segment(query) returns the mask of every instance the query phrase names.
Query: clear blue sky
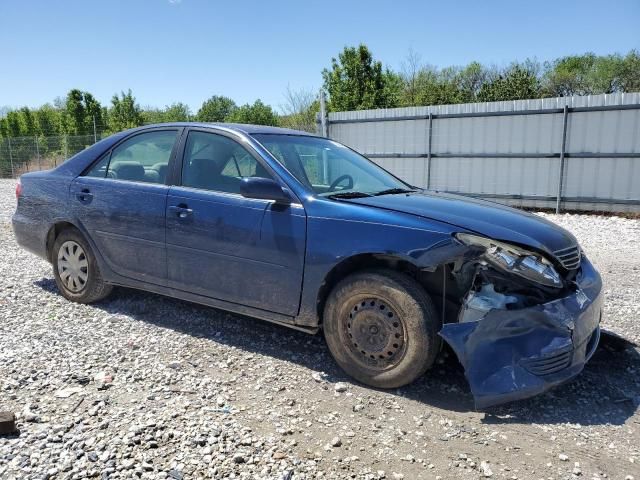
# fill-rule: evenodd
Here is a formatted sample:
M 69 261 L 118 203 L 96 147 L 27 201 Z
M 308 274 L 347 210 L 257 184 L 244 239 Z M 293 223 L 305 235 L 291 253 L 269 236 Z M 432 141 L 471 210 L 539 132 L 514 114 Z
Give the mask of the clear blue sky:
M 465 64 L 473 60 L 500 65 L 533 56 L 542 61 L 564 55 L 592 51 L 600 55 L 640 48 L 640 0 L 602 1 L 518 1 L 444 1 L 266 0 L 252 1 L 161 0 L 43 1 L 0 0 L 0 106 L 36 106 L 64 95 L 71 87 L 90 91 L 102 102 L 107 104 L 114 92 L 131 88 L 141 105 L 163 106 L 181 100 L 195 111 L 208 96 L 222 93 L 243 104 L 259 98 L 276 107 L 283 103 L 285 87 L 315 89 L 321 86 L 321 71 L 344 46 L 365 42 L 385 65 L 398 70 L 410 47 L 420 54 L 424 62 L 440 66 Z

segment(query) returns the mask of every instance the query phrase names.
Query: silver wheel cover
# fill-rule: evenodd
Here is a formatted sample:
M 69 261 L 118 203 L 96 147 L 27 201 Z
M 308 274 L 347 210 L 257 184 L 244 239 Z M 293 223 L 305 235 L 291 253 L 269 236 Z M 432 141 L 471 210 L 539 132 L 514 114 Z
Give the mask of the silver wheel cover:
M 85 288 L 88 278 L 88 260 L 85 252 L 79 244 L 71 240 L 63 243 L 58 252 L 57 266 L 59 275 L 62 282 L 67 289 L 73 293 L 77 293 L 81 291 Z

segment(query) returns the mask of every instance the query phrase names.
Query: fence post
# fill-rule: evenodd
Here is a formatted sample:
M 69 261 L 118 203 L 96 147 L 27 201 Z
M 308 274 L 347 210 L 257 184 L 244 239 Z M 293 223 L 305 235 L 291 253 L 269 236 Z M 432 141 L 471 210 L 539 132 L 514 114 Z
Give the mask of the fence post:
M 428 140 L 427 163 L 427 174 L 426 189 L 429 190 L 431 182 L 431 174 L 432 152 L 432 144 L 433 116 L 432 112 L 429 112 L 428 123 Z
M 96 126 L 96 122 L 95 115 L 93 115 L 93 127 L 94 139 L 94 143 L 97 143 L 97 137 Z
M 320 113 L 321 129 L 321 133 L 323 137 L 328 137 L 328 129 L 327 116 L 326 105 L 325 92 L 321 88 L 320 95 Z
M 7 137 L 8 143 L 8 147 L 10 163 L 11 171 L 11 178 L 15 178 L 13 161 L 12 154 L 11 141 L 10 137 Z
M 34 136 L 34 140 L 36 148 L 37 159 L 38 163 L 38 170 L 41 170 L 41 162 L 39 150 L 39 146 L 37 136 Z
M 66 160 L 68 156 L 68 143 L 69 135 L 67 135 L 65 134 L 63 138 L 64 146 L 64 154 L 62 162 L 66 161 Z M 57 160 L 55 163 L 55 166 L 57 166 Z
M 561 201 L 563 188 L 565 156 L 566 144 L 566 137 L 568 118 L 568 105 L 565 104 L 563 111 L 563 120 L 562 129 L 563 127 L 562 135 L 560 156 L 559 173 L 557 196 L 556 205 L 556 214 L 560 213 Z

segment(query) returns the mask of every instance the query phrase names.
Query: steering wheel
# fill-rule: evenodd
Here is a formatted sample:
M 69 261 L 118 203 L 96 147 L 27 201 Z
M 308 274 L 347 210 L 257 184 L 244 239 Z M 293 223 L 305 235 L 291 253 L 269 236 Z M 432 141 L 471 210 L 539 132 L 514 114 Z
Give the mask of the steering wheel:
M 346 185 L 345 189 L 349 189 L 353 188 L 354 184 L 354 180 L 352 176 L 348 174 L 345 174 L 340 176 L 333 181 L 329 187 L 328 191 L 331 192 L 335 191 L 336 187 L 344 180 L 348 180 L 348 184 Z

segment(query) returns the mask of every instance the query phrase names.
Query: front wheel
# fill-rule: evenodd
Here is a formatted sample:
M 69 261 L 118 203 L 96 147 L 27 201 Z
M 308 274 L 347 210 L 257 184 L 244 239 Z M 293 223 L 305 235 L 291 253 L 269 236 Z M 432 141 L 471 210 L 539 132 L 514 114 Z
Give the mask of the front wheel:
M 59 234 L 54 243 L 51 257 L 52 259 L 55 281 L 62 295 L 69 300 L 80 303 L 91 303 L 105 298 L 112 291 L 112 286 L 104 282 L 95 257 L 88 243 L 79 231 L 72 229 L 66 229 Z
M 433 363 L 442 343 L 437 333 L 441 324 L 429 295 L 415 280 L 404 274 L 389 270 L 377 270 L 356 273 L 345 278 L 333 289 L 325 305 L 323 327 L 326 340 L 333 357 L 346 373 L 365 384 L 381 388 L 396 388 L 407 384 L 424 374 Z

